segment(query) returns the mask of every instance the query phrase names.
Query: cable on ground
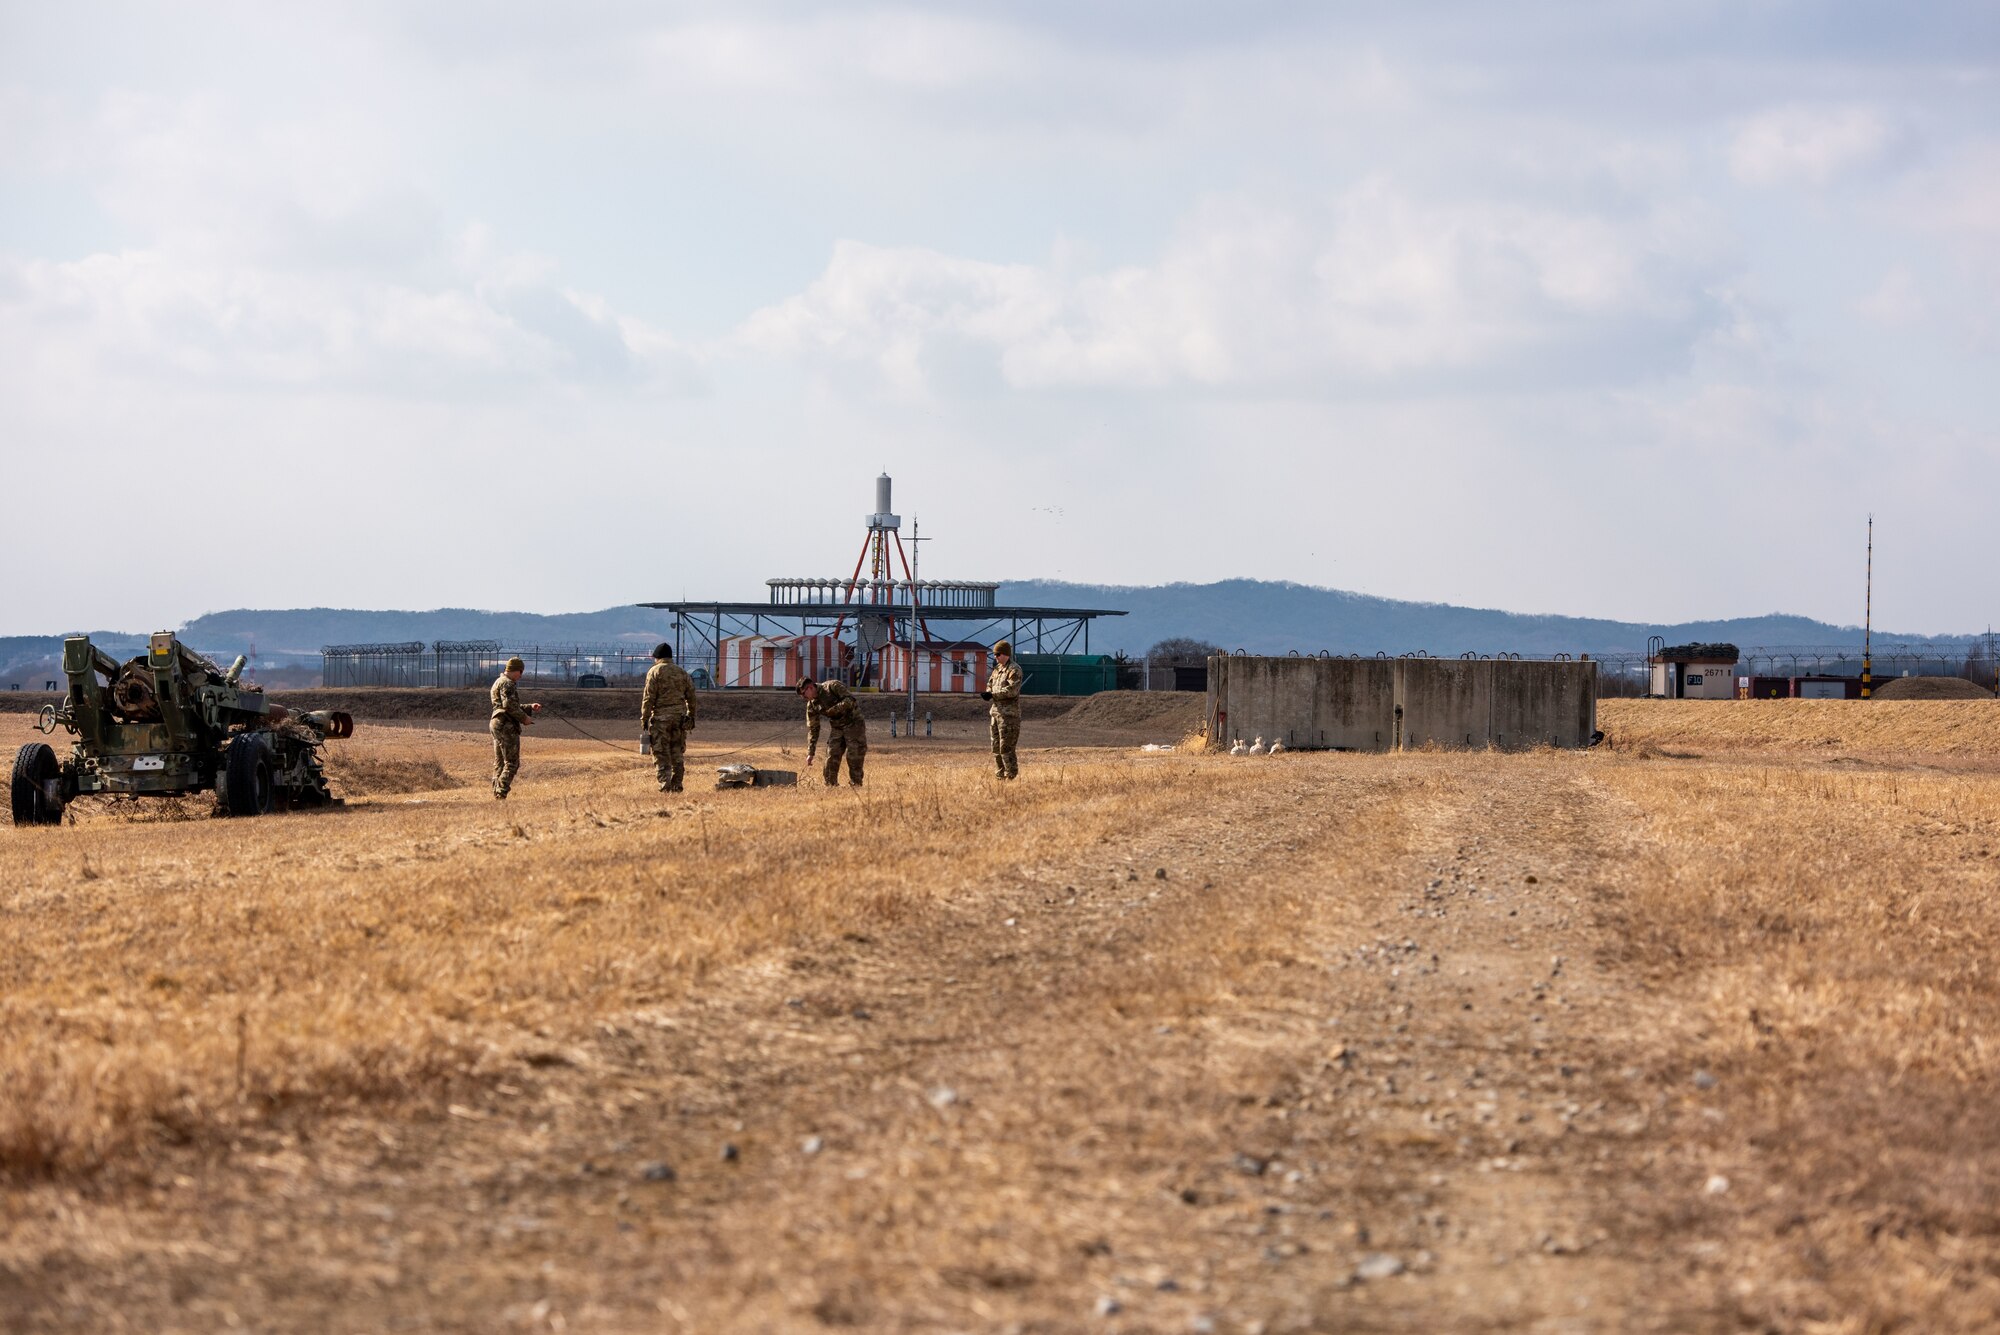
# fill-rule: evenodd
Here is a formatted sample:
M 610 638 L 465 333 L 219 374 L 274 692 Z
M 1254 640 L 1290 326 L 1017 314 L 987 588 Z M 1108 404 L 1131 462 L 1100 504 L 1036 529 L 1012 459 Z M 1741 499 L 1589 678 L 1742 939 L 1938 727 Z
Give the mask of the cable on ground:
M 644 754 L 642 748 L 623 745 L 601 737 L 583 728 L 565 716 L 551 712 L 544 706 L 542 714 L 565 725 L 581 735 L 611 749 L 627 754 Z M 765 738 L 753 741 L 733 750 L 705 755 L 699 758 L 704 761 L 724 759 L 776 744 L 781 744 L 791 732 L 790 728 Z

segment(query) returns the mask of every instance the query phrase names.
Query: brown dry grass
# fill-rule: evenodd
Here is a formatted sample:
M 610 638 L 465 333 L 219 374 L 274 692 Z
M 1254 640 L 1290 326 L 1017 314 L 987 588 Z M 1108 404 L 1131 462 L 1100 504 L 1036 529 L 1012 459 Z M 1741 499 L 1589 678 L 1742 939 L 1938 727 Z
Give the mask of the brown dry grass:
M 339 752 L 331 763 L 338 792 L 423 794 L 262 820 L 155 822 L 156 804 L 80 803 L 75 826 L 9 832 L 0 845 L 8 950 L 0 960 L 0 1168 L 38 1173 L 96 1167 L 155 1134 L 182 1140 L 214 1135 L 272 1108 L 424 1095 L 501 1069 L 541 1034 L 582 1034 L 601 1015 L 675 997 L 716 970 L 789 945 L 890 925 L 973 880 L 1191 800 L 1196 783 L 1189 770 L 1155 768 L 1141 780 L 1117 764 L 1064 765 L 1054 781 L 994 789 L 978 765 L 951 764 L 857 793 L 807 786 L 660 803 L 643 769 L 580 742 L 532 743 L 529 772 L 516 799 L 499 806 L 478 783 L 487 752 L 461 741 L 450 770 L 438 756 L 447 733 L 404 740 L 392 734 Z M 865 830 L 898 830 L 901 865 L 879 859 Z M 206 815 L 193 800 L 168 810 Z
M 515 801 L 487 798 L 480 738 L 413 731 L 359 738 L 344 771 L 385 786 L 440 772 L 451 785 L 266 820 L 148 819 L 108 807 L 60 829 L 0 833 L 0 1305 L 29 1329 L 381 1326 L 416 1314 L 450 1329 L 1132 1328 L 1355 1329 L 1980 1330 L 2000 1307 L 2000 988 L 1990 962 L 2000 931 L 2000 712 L 1975 703 L 1603 702 L 1613 748 L 1583 754 L 1226 757 L 1030 751 L 1020 784 L 993 785 L 977 747 L 876 748 L 868 791 L 769 790 L 658 801 L 637 758 L 535 736 Z M 1357 1285 L 1355 1261 L 1391 1251 L 1412 1274 Z M 674 1186 L 645 1187 L 635 1162 L 672 1157 Z
M 2000 1091 L 2000 976 L 1991 963 L 2000 925 L 2000 783 L 1992 773 L 1844 772 L 1729 763 L 1610 767 L 1603 782 L 1629 806 L 1634 841 L 1625 874 L 1602 890 L 1606 916 L 1622 928 L 1621 956 L 1679 998 L 1653 1041 L 1686 1074 L 1702 1066 L 1723 1082 L 1713 1123 L 1691 1099 L 1663 1113 L 1684 1151 L 1732 1180 L 1727 1200 L 1712 1207 L 1744 1241 L 1733 1266 L 1750 1285 L 1744 1307 L 1780 1326 L 1850 1330 L 1983 1328 L 2000 1307 L 2000 1128 L 1991 1115 Z M 1863 733 L 1873 745 L 1909 746 L 1878 724 Z

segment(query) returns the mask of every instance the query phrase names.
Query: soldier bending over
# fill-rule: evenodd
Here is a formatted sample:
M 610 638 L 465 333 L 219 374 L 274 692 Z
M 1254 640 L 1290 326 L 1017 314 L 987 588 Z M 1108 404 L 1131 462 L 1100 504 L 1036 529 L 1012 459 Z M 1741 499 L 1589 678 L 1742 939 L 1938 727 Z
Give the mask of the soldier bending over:
M 841 759 L 846 755 L 850 786 L 862 787 L 867 741 L 866 723 L 855 695 L 844 683 L 837 681 L 816 682 L 807 678 L 797 688 L 806 703 L 808 741 L 807 764 L 811 763 L 819 741 L 822 718 L 826 721 L 830 734 L 822 775 L 827 786 L 837 786 Z
M 660 791 L 670 793 L 683 792 L 687 735 L 695 727 L 696 697 L 691 676 L 672 661 L 672 646 L 661 642 L 653 652 L 654 663 L 645 681 L 641 710 L 642 730 L 648 735 L 653 749 Z

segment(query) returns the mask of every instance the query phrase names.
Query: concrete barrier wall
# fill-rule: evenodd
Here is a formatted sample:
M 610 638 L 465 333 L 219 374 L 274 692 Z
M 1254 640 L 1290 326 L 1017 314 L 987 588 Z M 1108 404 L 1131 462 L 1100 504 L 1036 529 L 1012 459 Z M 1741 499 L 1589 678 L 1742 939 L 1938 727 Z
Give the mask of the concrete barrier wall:
M 1422 747 L 1523 749 L 1539 745 L 1587 747 L 1595 729 L 1596 663 L 1504 660 L 1296 658 L 1219 656 L 1209 660 L 1208 735 L 1222 742 L 1283 739 L 1289 748 L 1382 751 Z
M 1219 656 L 1209 659 L 1208 725 L 1210 737 L 1278 740 L 1295 749 L 1387 750 L 1394 744 L 1394 660 Z
M 1506 749 L 1521 749 L 1544 744 L 1567 748 L 1589 746 L 1596 728 L 1597 666 L 1594 662 L 1495 662 L 1490 723 L 1492 745 Z

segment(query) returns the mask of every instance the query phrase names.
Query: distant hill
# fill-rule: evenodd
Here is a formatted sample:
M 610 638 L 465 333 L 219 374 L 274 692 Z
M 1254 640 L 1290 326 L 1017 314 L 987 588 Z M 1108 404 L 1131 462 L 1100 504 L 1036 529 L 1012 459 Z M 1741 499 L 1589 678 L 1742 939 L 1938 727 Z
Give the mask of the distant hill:
M 671 619 L 667 614 L 640 607 L 617 607 L 598 612 L 550 615 L 451 608 L 422 611 L 328 609 L 234 610 L 205 614 L 177 628 L 183 642 L 221 663 L 255 647 L 256 663 L 275 668 L 309 666 L 317 674 L 321 647 L 337 643 L 495 639 L 512 645 L 631 644 L 648 648 L 670 635 Z M 59 674 L 62 633 L 44 636 L 0 637 L 0 690 L 17 683 L 31 690 Z M 92 631 L 93 643 L 121 660 L 143 651 L 147 634 Z
M 147 635 L 104 631 L 81 632 L 71 631 L 59 635 L 0 637 L 0 689 L 8 689 L 15 685 L 25 689 L 40 689 L 47 681 L 61 679 L 61 642 L 69 634 L 88 633 L 97 646 L 117 658 L 128 658 L 142 652 L 147 641 Z
M 1137 653 L 1169 636 L 1187 636 L 1254 653 L 1316 652 L 1393 654 L 1418 650 L 1453 656 L 1466 651 L 1535 653 L 1642 653 L 1651 634 L 1663 635 L 1669 642 L 1728 641 L 1743 646 L 1860 644 L 1861 630 L 1785 614 L 1671 624 L 1652 624 L 1558 615 L 1537 615 L 1389 599 L 1286 582 L 1227 580 L 1207 585 L 1112 586 L 1043 581 L 1006 582 L 1001 599 L 1015 605 L 1124 608 L 1129 615 L 1099 622 L 1091 634 L 1092 651 Z M 1927 639 L 1876 631 L 1879 641 Z
M 1008 604 L 1123 609 L 1129 615 L 1101 620 L 1091 631 L 1091 651 L 1138 654 L 1164 637 L 1189 636 L 1253 653 L 1318 652 L 1409 652 L 1635 653 L 1656 633 L 1673 642 L 1721 640 L 1744 645 L 1859 645 L 1860 630 L 1785 614 L 1661 625 L 1558 615 L 1537 615 L 1395 600 L 1286 582 L 1230 580 L 1209 584 L 1114 586 L 1019 580 L 1002 585 L 1001 599 Z M 592 612 L 549 615 L 454 608 L 414 611 L 332 609 L 234 610 L 204 614 L 179 629 L 186 643 L 222 661 L 255 645 L 260 664 L 316 666 L 321 646 L 333 643 L 492 638 L 510 646 L 580 644 L 645 646 L 670 636 L 671 619 L 665 611 L 622 605 Z M 0 637 L 0 689 L 15 682 L 38 687 L 59 664 L 60 635 Z M 144 634 L 93 632 L 96 643 L 120 658 L 140 651 Z M 1877 644 L 1940 638 L 1877 631 Z

